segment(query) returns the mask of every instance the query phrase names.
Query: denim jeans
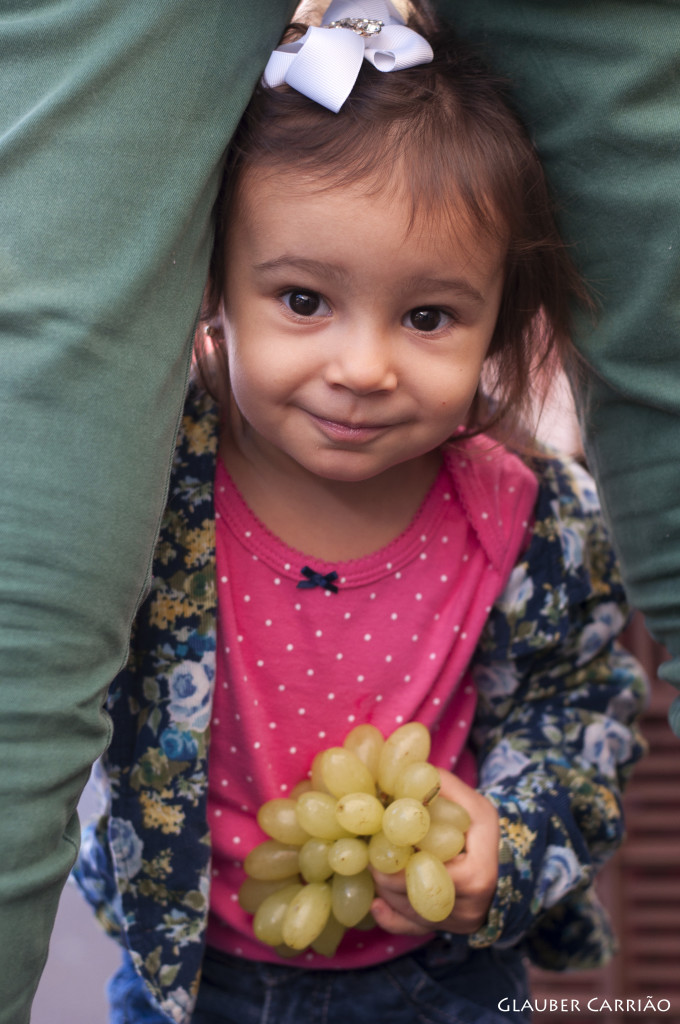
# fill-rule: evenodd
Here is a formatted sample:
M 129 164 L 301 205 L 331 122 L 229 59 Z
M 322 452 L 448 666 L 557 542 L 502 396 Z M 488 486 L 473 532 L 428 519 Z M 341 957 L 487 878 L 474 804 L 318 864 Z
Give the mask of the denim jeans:
M 529 996 L 526 975 L 521 955 L 515 950 L 470 950 L 462 937 L 442 935 L 411 955 L 363 969 L 322 971 L 236 959 L 208 949 L 205 957 L 201 987 L 191 1024 L 382 1024 L 528 1024 L 530 1015 L 497 1009 L 500 1001 L 505 998 L 504 1006 L 521 1006 Z M 151 1007 L 143 984 L 127 959 L 110 985 L 111 1011 L 110 1024 L 165 1024 L 165 1019 Z

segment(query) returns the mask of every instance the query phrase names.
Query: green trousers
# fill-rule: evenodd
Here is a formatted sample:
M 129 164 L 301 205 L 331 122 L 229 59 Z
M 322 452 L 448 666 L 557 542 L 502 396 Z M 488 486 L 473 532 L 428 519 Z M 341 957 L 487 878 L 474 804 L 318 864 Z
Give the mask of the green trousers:
M 0 945 L 0 1024 L 27 1024 L 61 890 L 79 842 L 75 807 L 91 765 L 109 739 L 101 704 L 108 683 L 125 659 L 130 622 L 148 583 L 149 561 L 161 511 L 211 241 L 209 219 L 226 141 L 293 5 L 289 0 L 169 0 L 147 4 L 124 0 L 6 0 L 0 7 L 0 445 Z M 578 340 L 593 367 L 582 405 L 589 455 L 600 482 L 633 600 L 676 657 L 680 654 L 680 486 L 675 464 L 680 448 L 678 327 L 680 318 L 680 73 L 680 5 L 653 1 L 441 0 L 440 7 L 518 85 L 518 98 L 561 202 L 563 227 L 602 305 L 598 324 L 582 324 Z M 680 686 L 680 660 L 668 665 L 667 676 Z
M 439 7 L 514 85 L 517 104 L 534 138 L 559 203 L 561 227 L 600 307 L 597 322 L 579 322 L 575 339 L 590 367 L 578 403 L 590 466 L 596 476 L 632 602 L 643 612 L 652 631 L 674 657 L 660 672 L 680 689 L 680 3 L 660 0 L 439 0 Z M 680 736 L 680 699 L 670 712 L 674 729 Z

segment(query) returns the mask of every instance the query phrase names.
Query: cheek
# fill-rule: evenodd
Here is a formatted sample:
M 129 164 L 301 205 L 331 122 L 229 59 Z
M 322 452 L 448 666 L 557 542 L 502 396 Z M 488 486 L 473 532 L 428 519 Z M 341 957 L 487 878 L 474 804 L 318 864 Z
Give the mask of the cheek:
M 449 434 L 454 432 L 459 427 L 468 424 L 469 414 L 474 405 L 479 385 L 479 377 L 477 373 L 468 369 L 460 369 L 459 371 L 445 375 L 441 373 L 435 395 L 431 395 L 429 405 L 433 419 L 437 421 L 444 433 Z
M 261 374 L 258 370 L 258 360 L 249 358 L 247 354 L 250 351 L 239 344 L 232 338 L 227 347 L 230 386 L 233 395 L 239 405 L 252 400 L 262 388 Z
M 476 394 L 480 381 L 480 368 L 477 364 L 453 366 L 449 364 L 433 370 L 422 384 L 421 393 L 429 403 L 432 408 L 440 411 L 442 415 L 450 414 L 455 415 L 457 410 L 467 407 Z
M 256 343 L 251 345 L 233 344 L 229 354 L 229 366 L 231 390 L 234 399 L 244 415 L 256 418 L 270 414 L 276 409 L 284 406 L 295 391 L 297 380 L 275 346 L 264 346 Z

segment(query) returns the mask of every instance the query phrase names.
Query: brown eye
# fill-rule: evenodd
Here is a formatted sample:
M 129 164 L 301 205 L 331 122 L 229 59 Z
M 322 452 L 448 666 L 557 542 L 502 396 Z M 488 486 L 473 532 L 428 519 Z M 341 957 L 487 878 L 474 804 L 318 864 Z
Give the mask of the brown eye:
M 319 312 L 322 302 L 321 298 L 316 292 L 298 291 L 292 291 L 287 293 L 282 297 L 292 312 L 299 316 L 304 317 L 313 316 Z
M 409 325 L 417 330 L 425 332 L 430 332 L 439 329 L 445 321 L 445 315 L 440 309 L 433 307 L 422 307 L 410 311 L 407 315 L 406 319 Z

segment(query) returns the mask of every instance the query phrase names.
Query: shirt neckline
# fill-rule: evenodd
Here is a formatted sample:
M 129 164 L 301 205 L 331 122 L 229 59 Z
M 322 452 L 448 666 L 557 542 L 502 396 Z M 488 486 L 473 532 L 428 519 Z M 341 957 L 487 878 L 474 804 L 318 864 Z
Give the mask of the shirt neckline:
M 249 507 L 221 459 L 217 459 L 215 487 L 216 518 L 224 522 L 236 540 L 252 555 L 282 576 L 299 582 L 303 567 L 308 566 L 323 575 L 333 571 L 338 574 L 337 584 L 344 587 L 363 585 L 400 572 L 423 551 L 437 534 L 439 528 L 453 501 L 457 499 L 452 478 L 444 458 L 436 478 L 407 527 L 391 542 L 368 555 L 354 559 L 330 562 L 315 558 L 289 546 L 265 526 Z

